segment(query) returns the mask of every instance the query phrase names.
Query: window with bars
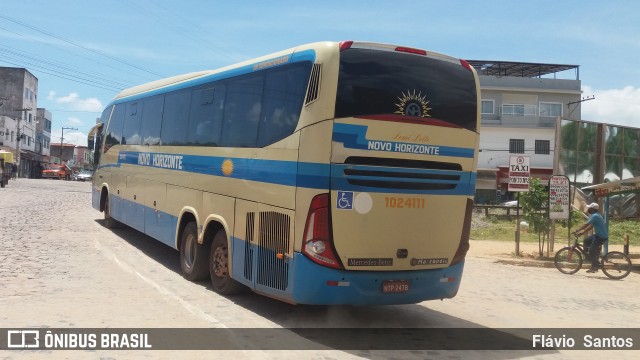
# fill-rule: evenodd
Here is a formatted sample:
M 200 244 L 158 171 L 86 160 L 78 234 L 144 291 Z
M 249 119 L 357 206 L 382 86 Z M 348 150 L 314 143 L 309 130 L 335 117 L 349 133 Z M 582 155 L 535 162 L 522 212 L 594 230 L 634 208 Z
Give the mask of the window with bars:
M 548 140 L 535 140 L 535 154 L 542 154 L 546 155 L 550 154 L 550 141 Z
M 512 153 L 517 153 L 522 154 L 524 153 L 524 149 L 525 143 L 524 139 L 510 139 L 509 142 L 509 152 Z

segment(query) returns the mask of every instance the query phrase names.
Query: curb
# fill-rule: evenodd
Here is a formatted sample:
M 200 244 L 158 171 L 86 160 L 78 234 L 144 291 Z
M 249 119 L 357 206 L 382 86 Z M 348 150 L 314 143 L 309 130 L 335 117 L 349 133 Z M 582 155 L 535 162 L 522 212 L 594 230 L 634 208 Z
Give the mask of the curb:
M 495 259 L 494 257 L 494 262 L 498 264 L 518 266 L 527 267 L 550 268 L 555 268 L 554 260 L 544 260 L 522 259 L 507 259 L 503 258 Z M 631 273 L 640 273 L 640 264 L 632 262 L 632 266 Z M 584 263 L 582 269 L 588 269 L 588 264 Z

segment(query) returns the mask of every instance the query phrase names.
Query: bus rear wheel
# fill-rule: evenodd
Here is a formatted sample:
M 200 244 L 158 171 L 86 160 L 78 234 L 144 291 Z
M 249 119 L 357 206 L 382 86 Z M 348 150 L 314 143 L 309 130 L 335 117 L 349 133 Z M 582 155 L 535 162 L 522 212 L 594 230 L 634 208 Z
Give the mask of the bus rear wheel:
M 243 287 L 242 285 L 230 277 L 229 270 L 229 253 L 226 234 L 223 230 L 219 230 L 214 237 L 211 248 L 209 264 L 210 274 L 213 287 L 216 292 L 223 295 L 231 295 L 236 294 L 242 291 Z
M 185 227 L 182 233 L 180 251 L 180 259 L 182 274 L 187 280 L 194 281 L 204 280 L 208 275 L 208 255 L 206 246 L 198 244 L 197 240 L 198 236 L 196 223 L 191 220 Z

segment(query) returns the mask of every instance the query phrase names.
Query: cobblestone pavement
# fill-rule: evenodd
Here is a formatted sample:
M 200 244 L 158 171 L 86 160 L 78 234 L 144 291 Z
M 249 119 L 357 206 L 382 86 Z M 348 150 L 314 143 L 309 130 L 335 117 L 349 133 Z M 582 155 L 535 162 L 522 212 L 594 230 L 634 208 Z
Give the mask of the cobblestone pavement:
M 164 328 L 197 328 L 348 327 L 352 328 L 389 327 L 410 328 L 429 327 L 554 328 L 587 327 L 603 328 L 640 327 L 640 276 L 636 273 L 621 281 L 612 281 L 599 274 L 579 273 L 573 276 L 563 275 L 554 269 L 526 267 L 499 264 L 490 258 L 474 256 L 473 248 L 468 257 L 460 293 L 455 299 L 402 306 L 356 307 L 340 306 L 332 307 L 292 306 L 251 293 L 228 298 L 213 293 L 207 282 L 191 283 L 180 276 L 177 252 L 132 229 L 107 230 L 101 224 L 101 214 L 90 207 L 90 184 L 65 181 L 18 179 L 0 191 L 0 328 Z M 532 356 L 538 358 L 638 358 L 638 352 L 555 351 L 537 352 L 515 351 L 488 351 L 476 352 L 454 351 L 271 351 L 249 350 L 216 352 L 138 351 L 102 351 L 0 352 L 0 358 L 92 358 L 118 359 L 141 358 L 194 358 L 227 357 L 235 359 L 276 358 L 315 359 L 384 359 L 465 358 L 508 359 Z

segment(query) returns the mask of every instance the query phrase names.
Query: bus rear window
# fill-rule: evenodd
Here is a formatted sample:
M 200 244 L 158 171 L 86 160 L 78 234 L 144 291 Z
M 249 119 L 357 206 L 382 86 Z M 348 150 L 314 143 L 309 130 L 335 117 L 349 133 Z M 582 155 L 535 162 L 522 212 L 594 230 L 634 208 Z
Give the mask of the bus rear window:
M 352 48 L 341 52 L 340 67 L 335 115 L 336 118 L 374 116 L 387 115 L 405 117 L 415 120 L 424 119 L 433 119 L 443 121 L 454 126 L 476 131 L 477 123 L 477 104 L 475 80 L 471 71 L 458 64 L 422 56 L 396 52 Z

